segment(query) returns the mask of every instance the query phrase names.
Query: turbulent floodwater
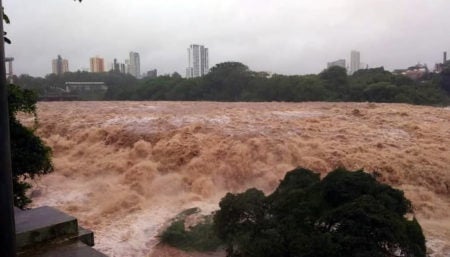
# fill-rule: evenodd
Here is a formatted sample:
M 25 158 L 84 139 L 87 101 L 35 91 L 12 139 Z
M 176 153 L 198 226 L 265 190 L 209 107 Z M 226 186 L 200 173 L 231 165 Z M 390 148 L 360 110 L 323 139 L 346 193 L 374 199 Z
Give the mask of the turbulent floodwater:
M 32 193 L 34 206 L 47 205 L 55 206 L 77 217 L 82 225 L 95 231 L 97 249 L 112 256 L 149 256 L 158 241 L 155 237 L 165 222 L 183 209 L 196 206 L 208 211 L 216 209 L 219 200 L 228 191 L 238 192 L 250 187 L 256 187 L 270 194 L 287 171 L 299 166 L 325 173 L 339 166 L 354 169 L 364 168 L 368 172 L 379 171 L 381 180 L 405 191 L 407 197 L 412 200 L 416 214 L 426 233 L 428 246 L 433 256 L 450 256 L 450 109 L 393 104 L 347 103 L 225 103 L 199 102 L 63 102 L 45 103 L 38 103 L 39 134 L 53 148 L 55 172 L 34 182 Z M 31 119 L 24 117 L 25 123 Z

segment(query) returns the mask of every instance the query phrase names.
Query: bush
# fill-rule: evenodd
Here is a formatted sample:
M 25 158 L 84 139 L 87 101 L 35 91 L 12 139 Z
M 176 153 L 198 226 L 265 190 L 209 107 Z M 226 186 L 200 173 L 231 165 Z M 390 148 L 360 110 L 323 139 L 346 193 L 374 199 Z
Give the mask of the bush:
M 205 217 L 204 221 L 197 224 L 191 227 L 186 230 L 185 225 L 185 218 L 193 213 L 191 212 L 187 215 L 181 215 L 182 217 L 180 219 L 176 218 L 166 230 L 159 236 L 161 241 L 162 242 L 174 247 L 187 251 L 200 251 L 200 252 L 217 250 L 223 243 L 216 235 L 213 228 L 212 216 Z

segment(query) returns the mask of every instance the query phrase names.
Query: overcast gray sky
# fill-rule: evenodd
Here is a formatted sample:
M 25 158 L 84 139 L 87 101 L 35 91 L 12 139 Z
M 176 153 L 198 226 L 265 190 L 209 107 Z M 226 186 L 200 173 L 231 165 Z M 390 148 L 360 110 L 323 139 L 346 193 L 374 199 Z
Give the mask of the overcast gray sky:
M 139 52 L 141 59 L 141 73 L 157 67 L 159 74 L 177 72 L 183 75 L 187 64 L 187 47 L 193 43 L 202 44 L 209 48 L 210 66 L 226 61 L 239 61 L 247 65 L 253 70 L 289 74 L 319 73 L 325 66 L 327 62 L 342 58 L 349 60 L 351 49 L 361 51 L 361 61 L 373 67 L 382 66 L 390 70 L 410 66 L 418 62 L 427 63 L 429 67 L 442 60 L 442 52 L 450 49 L 450 0 L 205 0 L 83 0 L 82 4 L 67 0 L 3 0 L 5 10 L 12 22 L 5 29 L 13 43 L 6 47 L 6 55 L 15 57 L 14 65 L 16 74 L 26 73 L 35 76 L 43 76 L 51 72 L 51 60 L 60 54 L 69 61 L 69 69 L 73 71 L 89 67 L 89 58 L 97 55 L 104 58 L 107 64 L 115 58 L 123 62 L 128 56 L 129 51 Z

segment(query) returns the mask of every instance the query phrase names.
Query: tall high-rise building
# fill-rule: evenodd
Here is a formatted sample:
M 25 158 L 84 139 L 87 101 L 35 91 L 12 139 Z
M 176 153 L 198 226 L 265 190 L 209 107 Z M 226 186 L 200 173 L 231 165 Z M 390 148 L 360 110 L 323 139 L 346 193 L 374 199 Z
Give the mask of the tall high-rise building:
M 200 77 L 208 73 L 209 71 L 209 61 L 208 48 L 206 48 L 202 45 L 197 45 L 193 44 L 187 49 L 188 53 L 188 66 L 186 69 L 186 78 L 191 78 Z
M 135 77 L 138 78 L 140 78 L 140 60 L 139 53 L 135 52 L 130 52 L 129 56 L 130 56 L 128 69 L 128 73 L 129 73 Z
M 112 65 L 112 71 L 119 73 L 121 72 L 120 67 L 120 63 L 116 61 L 118 60 L 115 58 Z
M 112 71 L 119 73 L 128 73 L 128 71 L 127 69 L 129 61 L 128 60 L 124 61 L 128 64 L 118 62 L 116 58 L 115 58 L 113 62 L 110 66 Z
M 52 62 L 52 73 L 57 75 L 61 75 L 64 73 L 69 71 L 68 65 L 68 61 L 67 59 L 63 59 L 59 54 L 57 58 L 58 59 L 53 59 Z
M 360 52 L 356 51 L 352 50 L 354 51 L 351 51 L 350 65 L 349 74 L 351 75 L 355 72 L 359 70 L 361 66 L 360 61 Z
M 98 57 L 94 57 L 90 58 L 90 68 L 91 72 L 97 73 L 100 72 L 105 72 L 104 61 L 104 59 L 97 56 Z

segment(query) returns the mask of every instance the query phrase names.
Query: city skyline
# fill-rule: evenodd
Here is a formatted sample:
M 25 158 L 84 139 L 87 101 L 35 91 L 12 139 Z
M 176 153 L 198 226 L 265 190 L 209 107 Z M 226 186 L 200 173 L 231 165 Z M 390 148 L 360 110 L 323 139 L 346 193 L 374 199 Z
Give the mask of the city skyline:
M 90 69 L 79 69 L 75 71 L 70 71 L 68 68 L 68 59 L 62 59 L 58 54 L 58 58 L 52 60 L 52 74 L 58 74 L 58 63 L 60 63 L 60 73 L 68 72 L 87 71 L 93 73 L 114 71 L 115 72 L 130 74 L 137 78 L 156 77 L 157 69 L 152 69 L 144 73 L 140 73 L 140 60 L 139 53 L 131 51 L 129 54 L 130 59 L 125 59 L 125 63 L 118 62 L 116 58 L 105 68 L 105 59 L 98 56 L 90 58 Z M 184 75 L 185 78 L 191 78 L 200 77 L 209 72 L 209 59 L 208 48 L 206 48 L 202 45 L 195 44 L 191 44 L 187 50 L 188 52 L 188 66 Z M 361 62 L 361 52 L 351 49 L 349 61 L 350 65 L 346 65 L 346 59 L 339 59 L 334 61 L 328 62 L 325 69 L 335 66 L 341 67 L 347 70 L 349 76 L 357 71 L 363 69 L 376 68 L 378 67 L 369 67 L 369 65 Z M 437 72 L 441 72 L 441 67 L 447 60 L 447 51 L 443 51 L 443 60 L 434 64 L 434 69 L 429 71 Z M 419 62 L 415 64 L 411 64 L 406 67 L 400 67 L 390 71 L 395 73 L 401 70 L 406 70 L 412 67 L 418 66 L 427 66 L 427 64 Z M 10 63 L 10 68 L 12 71 L 12 64 Z M 13 73 L 9 75 L 21 75 Z M 172 73 L 166 73 L 166 75 L 170 75 Z M 271 73 L 271 71 L 262 71 L 267 72 Z M 15 58 L 7 58 L 13 60 Z
M 73 71 L 86 67 L 86 59 L 97 54 L 108 60 L 113 60 L 118 54 L 128 52 L 130 48 L 140 53 L 141 71 L 157 68 L 161 74 L 177 72 L 184 75 L 186 66 L 186 46 L 194 42 L 200 42 L 208 47 L 214 54 L 210 59 L 210 67 L 222 62 L 237 61 L 244 63 L 254 70 L 285 74 L 298 74 L 319 73 L 327 62 L 348 56 L 349 49 L 357 49 L 364 54 L 364 60 L 372 67 L 384 66 L 389 71 L 416 63 L 426 63 L 431 67 L 442 60 L 440 52 L 450 49 L 450 26 L 445 9 L 450 9 L 450 2 L 442 0 L 431 1 L 403 0 L 396 1 L 378 0 L 357 1 L 353 0 L 333 1 L 329 0 L 307 1 L 266 1 L 263 6 L 259 1 L 211 1 L 205 2 L 194 0 L 188 3 L 179 0 L 169 1 L 85 1 L 81 4 L 70 1 L 48 0 L 45 6 L 37 2 L 5 1 L 5 11 L 11 19 L 11 24 L 4 25 L 12 44 L 6 46 L 6 55 L 15 57 L 15 70 L 17 74 L 25 73 L 42 76 L 48 73 L 48 60 L 59 53 L 70 60 L 70 67 Z M 30 36 L 33 27 L 40 31 L 39 35 Z M 111 13 L 117 13 L 117 17 L 111 18 Z

